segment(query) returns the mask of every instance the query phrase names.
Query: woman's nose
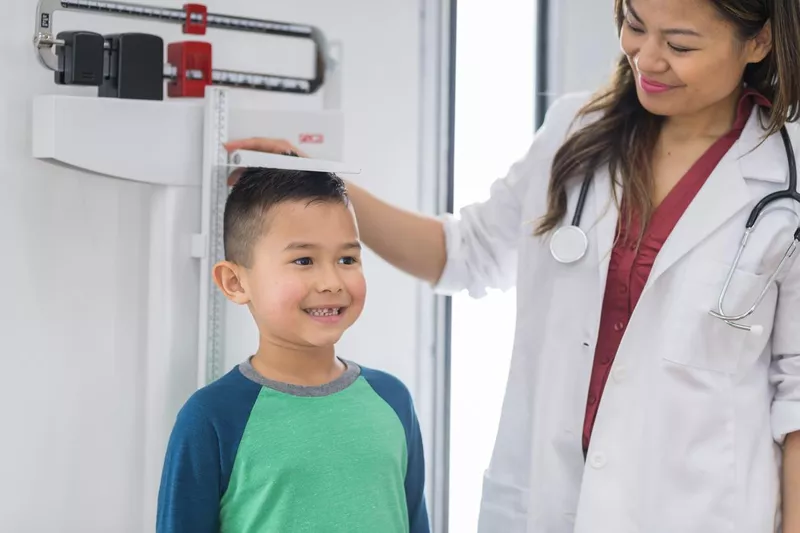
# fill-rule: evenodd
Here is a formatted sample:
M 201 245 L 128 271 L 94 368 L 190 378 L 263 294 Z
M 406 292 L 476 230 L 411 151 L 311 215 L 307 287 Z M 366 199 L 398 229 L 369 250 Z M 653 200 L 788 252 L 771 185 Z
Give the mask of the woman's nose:
M 668 64 L 664 59 L 660 48 L 657 44 L 647 40 L 641 45 L 633 56 L 633 61 L 637 71 L 645 73 L 658 73 L 663 72 L 668 68 Z

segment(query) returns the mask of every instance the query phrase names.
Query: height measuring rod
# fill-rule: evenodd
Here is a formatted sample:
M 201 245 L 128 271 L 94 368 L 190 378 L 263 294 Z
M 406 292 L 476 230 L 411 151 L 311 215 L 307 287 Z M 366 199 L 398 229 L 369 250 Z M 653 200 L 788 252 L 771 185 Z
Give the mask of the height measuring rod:
M 229 114 L 228 95 L 225 89 L 207 86 L 205 95 L 203 158 L 201 234 L 194 236 L 192 245 L 193 255 L 201 260 L 200 279 L 198 386 L 203 386 L 221 376 L 224 368 L 225 297 L 214 284 L 211 270 L 216 263 L 224 258 L 223 230 L 224 210 L 228 192 L 228 154 L 223 145 L 228 139 L 228 118 Z

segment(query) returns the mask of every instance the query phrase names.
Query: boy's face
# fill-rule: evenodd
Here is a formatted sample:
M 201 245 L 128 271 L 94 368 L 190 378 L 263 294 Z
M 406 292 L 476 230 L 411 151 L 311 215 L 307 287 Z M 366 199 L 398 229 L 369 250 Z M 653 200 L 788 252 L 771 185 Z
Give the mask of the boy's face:
M 219 267 L 214 276 L 230 299 L 241 304 L 248 304 L 258 326 L 262 338 L 288 347 L 308 348 L 332 346 L 361 314 L 365 302 L 366 284 L 362 269 L 358 229 L 352 209 L 340 202 L 317 202 L 299 201 L 282 203 L 272 208 L 266 217 L 264 234 L 253 244 L 250 268 L 229 264 L 230 283 L 220 280 Z

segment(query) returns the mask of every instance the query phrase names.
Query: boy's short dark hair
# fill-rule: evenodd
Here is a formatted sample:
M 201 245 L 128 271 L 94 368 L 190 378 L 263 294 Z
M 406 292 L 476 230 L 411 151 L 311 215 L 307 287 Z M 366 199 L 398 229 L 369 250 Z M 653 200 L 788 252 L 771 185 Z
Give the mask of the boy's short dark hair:
M 348 203 L 345 182 L 333 173 L 296 170 L 289 170 L 252 167 L 244 170 L 233 186 L 225 206 L 223 235 L 226 260 L 248 267 L 252 258 L 252 247 L 265 230 L 265 218 L 269 211 L 277 205 L 289 201 L 308 201 L 308 204 L 319 201 Z

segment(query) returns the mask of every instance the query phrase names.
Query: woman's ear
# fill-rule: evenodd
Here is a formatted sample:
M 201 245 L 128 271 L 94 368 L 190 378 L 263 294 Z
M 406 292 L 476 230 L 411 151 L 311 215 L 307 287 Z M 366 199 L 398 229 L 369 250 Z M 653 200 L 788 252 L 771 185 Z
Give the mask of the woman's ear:
M 771 22 L 769 20 L 761 30 L 752 40 L 750 44 L 749 51 L 748 63 L 758 63 L 766 57 L 772 49 L 772 43 L 773 43 Z
M 240 266 L 228 261 L 223 261 L 214 265 L 212 272 L 214 282 L 228 299 L 233 302 L 242 305 L 247 304 L 251 301 L 246 288 L 246 283 L 243 279 L 244 269 Z

